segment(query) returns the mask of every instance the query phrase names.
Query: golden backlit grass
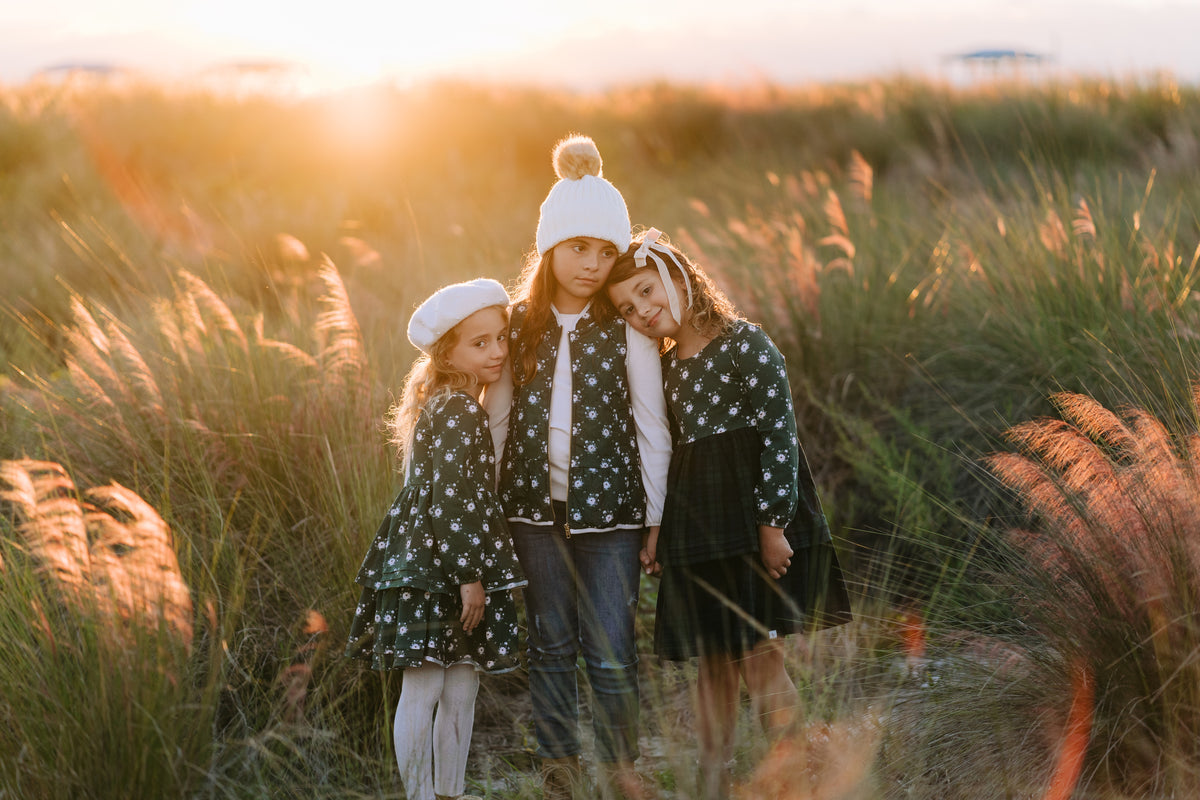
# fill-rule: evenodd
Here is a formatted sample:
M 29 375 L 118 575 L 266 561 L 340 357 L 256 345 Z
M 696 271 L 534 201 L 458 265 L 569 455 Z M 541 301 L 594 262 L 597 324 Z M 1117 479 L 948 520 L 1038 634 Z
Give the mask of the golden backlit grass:
M 751 319 L 761 322 L 787 355 L 804 443 L 859 596 L 857 623 L 794 644 L 789 661 L 807 712 L 803 725 L 771 749 L 744 718 L 736 771 L 743 797 L 980 797 L 1153 796 L 1194 786 L 1192 506 L 1200 227 L 1194 212 L 1200 157 L 1197 92 L 1167 80 L 952 87 L 900 79 L 852 86 L 726 90 L 656 85 L 587 96 L 455 84 L 300 103 L 146 85 L 12 88 L 0 94 L 0 262 L 4 277 L 0 434 L 11 505 L 0 523 L 5 570 L 0 622 L 13 654 L 0 674 L 1 788 L 18 796 L 397 796 L 387 719 L 399 684 L 341 659 L 358 559 L 397 482 L 381 420 L 415 353 L 403 338 L 408 312 L 440 283 L 480 275 L 515 279 L 551 178 L 550 145 L 572 129 L 593 135 L 638 224 L 659 226 L 717 278 Z M 484 682 L 471 781 L 497 797 L 536 797 L 526 700 L 519 675 Z M 696 788 L 686 677 L 646 657 L 645 766 L 668 795 L 686 796 Z M 163 625 L 131 626 L 116 640 L 108 616 L 65 604 L 45 565 L 104 564 L 118 606 L 155 594 L 122 563 L 151 529 L 160 532 L 154 564 L 177 563 L 158 577 Z M 40 562 L 28 537 L 59 502 L 74 534 Z M 41 477 L 60 483 L 46 500 L 19 503 Z M 1022 503 L 1036 511 L 1028 527 L 1012 524 Z M 121 485 L 102 498 L 72 486 Z

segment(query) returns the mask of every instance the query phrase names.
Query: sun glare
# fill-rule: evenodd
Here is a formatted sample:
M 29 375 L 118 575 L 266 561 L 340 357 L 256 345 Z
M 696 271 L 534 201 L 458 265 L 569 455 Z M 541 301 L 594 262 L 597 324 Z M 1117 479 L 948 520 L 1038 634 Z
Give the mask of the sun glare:
M 184 13 L 186 22 L 193 30 L 225 41 L 231 51 L 240 46 L 263 56 L 301 64 L 311 71 L 314 84 L 324 89 L 358 86 L 382 79 L 411 82 L 458 65 L 485 63 L 490 56 L 522 51 L 570 22 L 568 13 L 540 0 L 515 8 L 505 4 L 468 4 L 467 14 L 460 4 L 429 2 L 378 2 L 374 0 L 353 0 L 335 7 L 323 3 L 319 7 L 274 5 L 269 7 L 237 0 L 216 0 L 202 4 L 190 4 Z
M 329 98 L 322 104 L 325 109 L 324 124 L 332 143 L 339 147 L 343 152 L 356 154 L 365 164 L 385 147 L 392 132 L 392 124 L 387 111 L 389 105 L 379 97 L 379 91 L 366 88 L 341 91 Z

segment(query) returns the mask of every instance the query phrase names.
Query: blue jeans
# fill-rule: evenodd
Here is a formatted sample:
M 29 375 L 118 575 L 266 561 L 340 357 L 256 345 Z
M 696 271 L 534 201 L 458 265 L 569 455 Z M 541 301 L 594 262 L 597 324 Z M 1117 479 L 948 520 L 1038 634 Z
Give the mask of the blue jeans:
M 622 530 L 564 536 L 562 525 L 536 526 L 513 522 L 510 527 L 519 561 L 530 584 L 524 589 L 528 629 L 529 679 L 538 752 L 542 758 L 560 758 L 580 753 L 577 659 L 582 652 L 592 693 L 592 713 L 598 762 L 632 761 L 638 757 L 639 692 L 634 624 L 638 600 L 641 530 Z M 556 519 L 566 518 L 562 508 L 556 503 Z

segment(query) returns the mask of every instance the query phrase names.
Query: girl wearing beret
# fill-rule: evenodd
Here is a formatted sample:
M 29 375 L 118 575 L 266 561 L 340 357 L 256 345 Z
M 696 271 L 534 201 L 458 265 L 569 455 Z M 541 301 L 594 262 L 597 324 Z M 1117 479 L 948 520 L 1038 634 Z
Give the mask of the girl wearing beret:
M 769 736 L 778 735 L 795 719 L 797 693 L 785 669 L 782 637 L 850 621 L 848 595 L 808 465 L 799 443 L 785 362 L 777 347 L 759 327 L 744 320 L 698 266 L 652 228 L 635 239 L 610 272 L 606 289 L 615 309 L 631 327 L 668 345 L 662 357 L 667 402 L 675 440 L 660 531 L 652 532 L 640 556 L 646 572 L 662 574 L 653 641 L 657 655 L 668 660 L 699 659 L 696 713 L 700 729 L 700 769 L 704 798 L 727 798 L 741 680 L 746 684 L 752 706 Z
M 582 653 L 591 689 L 593 725 L 601 795 L 641 798 L 649 791 L 633 768 L 638 755 L 639 693 L 634 625 L 639 586 L 639 553 L 648 530 L 658 527 L 671 448 L 656 344 L 612 315 L 599 316 L 593 303 L 616 259 L 630 241 L 630 219 L 621 193 L 602 176 L 600 155 L 592 139 L 574 135 L 558 143 L 552 159 L 559 179 L 541 205 L 536 242 L 521 278 L 510 327 L 511 399 L 492 416 L 500 439 L 506 438 L 500 476 L 500 493 L 519 559 L 530 583 L 524 593 L 528 622 L 528 656 L 534 721 L 546 800 L 566 800 L 581 788 L 577 660 Z
M 465 772 L 480 672 L 501 673 L 518 667 L 517 613 L 511 590 L 525 584 L 494 487 L 495 459 L 488 418 L 479 401 L 483 388 L 499 379 L 508 351 L 508 295 L 498 282 L 481 279 L 441 288 L 419 307 L 408 324 L 408 338 L 423 353 L 408 374 L 401 401 L 388 412 L 392 438 L 403 456 L 405 481 L 367 551 L 356 581 L 362 587 L 349 638 L 347 656 L 368 660 L 376 670 L 404 670 L 393 730 L 396 756 L 407 799 L 420 800 L 464 799 Z

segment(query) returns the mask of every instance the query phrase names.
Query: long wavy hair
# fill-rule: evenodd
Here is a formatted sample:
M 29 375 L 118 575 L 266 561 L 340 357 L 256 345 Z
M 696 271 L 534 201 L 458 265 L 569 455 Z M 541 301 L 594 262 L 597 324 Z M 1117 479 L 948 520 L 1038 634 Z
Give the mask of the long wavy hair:
M 454 391 L 470 387 L 476 380 L 471 373 L 452 367 L 449 362 L 449 354 L 459 341 L 459 325 L 455 325 L 434 343 L 429 354 L 423 354 L 417 359 L 406 377 L 401 399 L 388 410 L 385 420 L 389 434 L 389 442 L 396 447 L 402 463 L 402 470 L 406 472 L 411 453 L 414 432 L 422 407 L 431 402 L 442 402 Z M 490 306 L 499 310 L 507 320 L 508 309 L 503 306 Z
M 686 273 L 692 287 L 692 304 L 685 312 L 686 322 L 703 336 L 716 337 L 727 331 L 734 322 L 743 318 L 734 305 L 698 265 L 691 260 L 662 234 L 656 244 L 664 247 L 670 251 Z M 617 259 L 605 283 L 606 290 L 601 293 L 605 308 L 605 313 L 620 316 L 608 296 L 607 287 L 624 281 L 634 276 L 644 269 L 657 270 L 651 262 L 645 267 L 638 267 L 634 255 L 647 235 L 643 232 L 635 235 L 629 249 Z M 664 259 L 670 276 L 678 292 L 681 306 L 687 303 L 687 294 L 679 268 L 669 259 Z M 665 339 L 663 349 L 667 347 Z
M 522 385 L 531 381 L 536 371 L 537 349 L 553 322 L 552 302 L 558 287 L 553 268 L 553 248 L 542 254 L 533 251 L 528 254 L 514 293 L 514 304 L 525 303 L 527 307 L 520 329 L 514 343 L 514 352 L 509 353 L 514 365 L 520 363 L 521 370 L 513 369 L 514 384 Z

